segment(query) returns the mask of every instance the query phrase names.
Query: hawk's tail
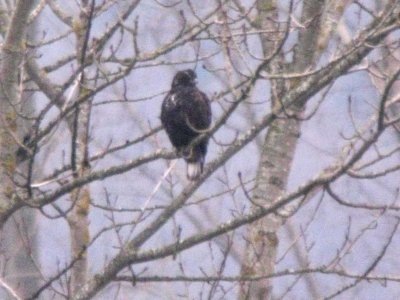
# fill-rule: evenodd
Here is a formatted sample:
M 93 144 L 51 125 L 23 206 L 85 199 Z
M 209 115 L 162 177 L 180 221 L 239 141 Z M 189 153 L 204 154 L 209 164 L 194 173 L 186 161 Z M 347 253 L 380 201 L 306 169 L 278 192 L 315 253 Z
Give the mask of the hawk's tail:
M 201 161 L 196 161 L 194 162 L 187 162 L 187 178 L 192 181 L 196 180 L 202 173 L 203 171 L 203 162 Z

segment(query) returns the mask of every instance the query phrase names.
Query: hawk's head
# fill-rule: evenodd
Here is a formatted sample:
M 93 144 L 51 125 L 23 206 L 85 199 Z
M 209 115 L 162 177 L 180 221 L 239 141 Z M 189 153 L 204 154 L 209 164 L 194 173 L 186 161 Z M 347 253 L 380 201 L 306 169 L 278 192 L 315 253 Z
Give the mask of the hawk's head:
M 188 70 L 185 70 L 177 72 L 173 80 L 172 84 L 172 88 L 179 86 L 195 86 L 196 84 L 196 79 L 197 77 L 194 71 L 190 69 L 186 69 Z

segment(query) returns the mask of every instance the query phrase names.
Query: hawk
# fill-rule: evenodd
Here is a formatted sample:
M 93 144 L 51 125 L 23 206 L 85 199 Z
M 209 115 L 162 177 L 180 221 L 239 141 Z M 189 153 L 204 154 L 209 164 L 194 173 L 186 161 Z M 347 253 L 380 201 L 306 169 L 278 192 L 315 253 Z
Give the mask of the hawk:
M 200 135 L 209 129 L 211 122 L 211 113 L 210 102 L 207 96 L 196 87 L 196 73 L 189 69 L 177 72 L 172 81 L 171 89 L 163 101 L 161 111 L 161 121 L 172 144 L 176 149 L 179 155 L 182 155 L 187 163 L 187 178 L 190 180 L 196 180 L 202 173 L 206 155 L 209 137 L 205 137 L 193 145 L 190 144 Z

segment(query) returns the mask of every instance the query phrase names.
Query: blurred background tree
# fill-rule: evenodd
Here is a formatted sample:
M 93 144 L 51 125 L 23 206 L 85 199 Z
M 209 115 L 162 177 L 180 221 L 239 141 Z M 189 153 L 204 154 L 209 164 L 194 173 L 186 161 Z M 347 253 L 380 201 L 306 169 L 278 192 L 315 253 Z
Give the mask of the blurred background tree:
M 0 88 L 0 219 L 1 230 L 0 281 L 2 299 L 274 299 L 310 299 L 321 298 L 394 299 L 398 295 L 400 262 L 396 250 L 399 246 L 399 139 L 400 1 L 303 0 L 299 1 L 250 0 L 193 0 L 109 1 L 2 0 L 0 4 L 1 39 Z M 196 182 L 186 181 L 184 161 L 177 157 L 160 125 L 160 107 L 176 71 L 189 68 L 196 71 L 200 87 L 212 100 L 213 122 L 205 172 Z

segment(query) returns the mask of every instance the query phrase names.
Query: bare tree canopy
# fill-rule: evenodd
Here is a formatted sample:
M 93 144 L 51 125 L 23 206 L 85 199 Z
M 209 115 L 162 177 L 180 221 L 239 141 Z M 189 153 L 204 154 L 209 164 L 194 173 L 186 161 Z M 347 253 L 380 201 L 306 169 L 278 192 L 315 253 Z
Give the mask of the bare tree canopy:
M 400 1 L 294 0 L 202 0 L 87 0 L 67 1 L 45 0 L 0 0 L 1 49 L 0 72 L 0 299 L 396 299 L 400 286 L 400 263 L 397 252 L 400 245 L 399 183 L 400 165 Z M 200 99 L 210 98 L 213 122 L 201 125 L 191 146 L 208 141 L 207 159 L 203 169 L 186 179 L 185 153 L 172 148 L 160 119 L 161 105 L 169 92 L 175 73 L 192 69 L 197 76 Z

